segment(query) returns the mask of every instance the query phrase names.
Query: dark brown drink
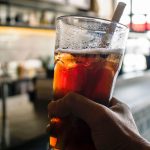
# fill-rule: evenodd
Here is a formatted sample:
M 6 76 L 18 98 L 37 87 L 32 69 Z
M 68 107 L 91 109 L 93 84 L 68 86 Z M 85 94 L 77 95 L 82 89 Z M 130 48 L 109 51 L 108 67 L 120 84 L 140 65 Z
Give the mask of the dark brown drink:
M 56 100 L 64 96 L 69 92 L 73 91 L 78 93 L 92 100 L 102 104 L 107 105 L 109 101 L 112 96 L 112 93 L 114 86 L 115 81 L 119 70 L 123 54 L 119 53 L 120 49 L 116 50 L 102 49 L 85 49 L 81 50 L 55 50 L 55 59 L 54 80 L 53 84 L 54 94 L 54 99 Z M 89 127 L 82 121 L 74 117 L 72 118 L 64 118 L 66 119 L 53 118 L 51 121 L 53 128 L 51 132 L 50 141 L 50 146 L 54 149 L 66 150 L 67 148 L 70 150 L 78 150 L 81 148 L 82 150 L 86 149 L 87 150 L 95 150 L 95 148 L 91 138 L 91 133 Z

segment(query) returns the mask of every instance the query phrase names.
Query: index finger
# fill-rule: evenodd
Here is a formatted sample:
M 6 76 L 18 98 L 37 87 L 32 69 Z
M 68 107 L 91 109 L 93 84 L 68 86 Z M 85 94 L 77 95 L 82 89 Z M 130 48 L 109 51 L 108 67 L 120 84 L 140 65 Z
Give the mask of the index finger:
M 49 104 L 48 108 L 49 112 L 49 116 L 52 117 L 56 116 L 59 117 L 64 117 L 70 115 L 68 114 L 72 114 L 83 120 L 89 124 L 90 125 L 93 121 L 97 120 L 97 117 L 101 117 L 102 114 L 103 116 L 104 109 L 108 109 L 106 107 L 93 101 L 88 99 L 85 97 L 75 93 L 70 93 L 68 94 L 62 98 Z

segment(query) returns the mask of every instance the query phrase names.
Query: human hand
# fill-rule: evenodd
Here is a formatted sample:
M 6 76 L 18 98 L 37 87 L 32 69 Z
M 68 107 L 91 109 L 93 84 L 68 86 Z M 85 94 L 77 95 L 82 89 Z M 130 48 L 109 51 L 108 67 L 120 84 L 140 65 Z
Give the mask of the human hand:
M 49 117 L 57 116 L 61 118 L 67 117 L 68 116 L 73 115 L 85 121 L 88 125 L 90 127 L 93 141 L 97 150 L 142 150 L 146 150 L 150 149 L 150 144 L 144 139 L 140 136 L 129 108 L 127 105 L 119 101 L 114 98 L 110 101 L 109 108 L 86 98 L 86 97 L 80 95 L 75 93 L 70 93 L 68 94 L 62 98 L 56 101 L 51 102 L 48 107 L 49 113 Z

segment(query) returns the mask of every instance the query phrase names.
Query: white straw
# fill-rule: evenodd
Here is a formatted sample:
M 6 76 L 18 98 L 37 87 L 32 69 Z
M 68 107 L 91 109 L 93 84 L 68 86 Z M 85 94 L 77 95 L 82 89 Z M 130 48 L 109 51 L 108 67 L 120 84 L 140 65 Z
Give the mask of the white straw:
M 111 23 L 110 24 L 108 30 L 106 32 L 105 37 L 104 35 L 102 39 L 102 43 L 101 47 L 105 48 L 108 47 L 109 47 L 109 43 L 112 38 L 113 35 L 116 28 L 116 24 L 115 26 L 114 22 L 118 23 L 122 15 L 125 8 L 126 4 L 122 2 L 119 2 L 113 16 L 111 21 L 113 22 Z M 111 37 L 108 35 L 111 34 Z

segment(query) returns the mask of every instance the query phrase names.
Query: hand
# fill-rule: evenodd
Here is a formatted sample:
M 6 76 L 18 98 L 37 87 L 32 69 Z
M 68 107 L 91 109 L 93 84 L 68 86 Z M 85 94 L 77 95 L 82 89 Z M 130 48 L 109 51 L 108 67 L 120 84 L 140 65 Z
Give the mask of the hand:
M 56 101 L 51 102 L 48 107 L 49 113 L 49 117 L 57 116 L 62 118 L 71 115 L 73 115 L 85 121 L 88 125 L 90 127 L 93 141 L 97 150 L 142 150 L 146 150 L 150 149 L 150 144 L 144 139 L 140 136 L 134 121 L 133 117 L 129 108 L 127 105 L 113 98 L 110 102 L 109 108 L 86 98 L 86 97 L 80 95 L 75 93 L 70 93 L 68 94 L 62 98 Z

